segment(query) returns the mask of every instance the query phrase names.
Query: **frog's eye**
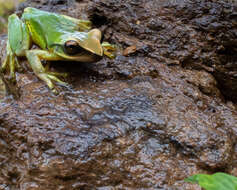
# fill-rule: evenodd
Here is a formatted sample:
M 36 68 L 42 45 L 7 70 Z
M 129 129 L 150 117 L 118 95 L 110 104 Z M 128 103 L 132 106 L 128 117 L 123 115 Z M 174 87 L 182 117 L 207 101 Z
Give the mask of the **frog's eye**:
M 66 53 L 69 55 L 74 55 L 79 53 L 83 51 L 83 50 L 76 41 L 72 40 L 68 40 L 70 41 L 65 42 L 64 47 L 65 54 Z

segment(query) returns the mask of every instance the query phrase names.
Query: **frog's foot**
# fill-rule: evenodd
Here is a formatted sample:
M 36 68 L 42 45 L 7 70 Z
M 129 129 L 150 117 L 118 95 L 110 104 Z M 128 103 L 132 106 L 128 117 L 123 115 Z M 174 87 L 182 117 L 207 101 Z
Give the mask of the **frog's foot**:
M 40 73 L 36 75 L 42 80 L 46 82 L 47 86 L 51 89 L 54 94 L 58 94 L 58 91 L 56 90 L 54 85 L 52 81 L 54 81 L 60 84 L 65 86 L 66 85 L 68 84 L 64 82 L 57 77 L 58 74 L 61 74 L 59 73 L 54 73 L 51 72 L 47 73 Z
M 16 74 L 15 76 L 16 69 L 19 70 L 21 69 L 19 68 L 21 68 L 19 64 L 16 56 L 12 54 L 14 53 L 11 52 L 9 53 L 7 53 L 7 55 L 2 65 L 1 66 L 1 72 L 6 72 L 8 69 L 9 67 L 10 75 L 10 82 L 15 83 L 16 81 Z
M 66 73 L 63 73 L 59 72 L 61 73 L 57 72 L 51 72 L 50 69 L 50 65 L 47 61 L 47 64 L 45 66 L 45 70 L 48 74 L 53 75 L 57 77 L 61 77 L 65 78 L 69 76 L 69 74 L 65 72 Z
M 66 74 L 64 73 L 60 73 L 47 71 L 48 69 L 48 67 L 44 68 L 40 60 L 42 59 L 47 60 L 60 60 L 61 58 L 57 55 L 44 50 L 30 50 L 26 52 L 26 56 L 34 72 L 41 80 L 45 81 L 45 82 L 50 89 L 51 89 L 53 93 L 57 94 L 57 90 L 56 90 L 54 85 L 53 82 L 54 81 L 62 85 L 66 85 L 68 84 L 64 82 L 58 78 L 58 76 L 63 77 L 61 76 L 66 77 Z
M 113 45 L 107 42 L 103 42 L 101 45 L 103 49 L 104 53 L 104 55 L 105 55 L 111 59 L 115 58 L 116 54 L 115 56 L 116 49 L 115 45 Z

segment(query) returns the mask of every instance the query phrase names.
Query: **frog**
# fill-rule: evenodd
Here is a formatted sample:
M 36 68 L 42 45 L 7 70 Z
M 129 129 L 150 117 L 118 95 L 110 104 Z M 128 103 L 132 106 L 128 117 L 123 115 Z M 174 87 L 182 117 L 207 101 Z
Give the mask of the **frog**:
M 16 82 L 16 71 L 21 69 L 18 59 L 20 57 L 25 57 L 34 73 L 38 78 L 45 82 L 51 91 L 56 94 L 58 93 L 54 83 L 58 83 L 62 85 L 67 85 L 67 83 L 60 79 L 62 77 L 66 77 L 67 73 L 50 72 L 48 66 L 43 64 L 42 61 L 66 61 L 87 62 L 85 63 L 95 62 L 101 59 L 104 55 L 112 59 L 115 57 L 115 53 L 116 47 L 108 42 L 102 42 L 102 32 L 97 28 L 92 28 L 92 22 L 88 20 L 78 19 L 65 15 L 42 10 L 31 7 L 24 8 L 24 11 L 20 18 L 15 14 L 13 14 L 8 17 L 8 36 L 6 50 L 6 57 L 1 66 L 0 71 L 5 73 L 8 71 L 10 76 L 10 80 Z M 31 49 L 34 44 L 39 48 L 36 49 Z

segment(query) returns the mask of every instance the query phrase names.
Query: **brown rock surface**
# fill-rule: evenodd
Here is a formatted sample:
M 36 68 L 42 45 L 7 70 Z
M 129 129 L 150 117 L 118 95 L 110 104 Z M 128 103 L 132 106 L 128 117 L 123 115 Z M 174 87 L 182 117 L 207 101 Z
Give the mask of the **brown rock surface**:
M 236 99 L 237 89 L 235 72 L 236 68 L 236 5 L 230 2 L 205 0 L 185 1 L 140 0 L 70 1 L 63 0 L 45 1 L 34 0 L 23 3 L 18 10 L 19 14 L 27 5 L 50 11 L 55 11 L 76 17 L 89 18 L 94 22 L 94 26 L 104 30 L 106 40 L 117 45 L 119 50 L 118 55 L 114 60 L 104 59 L 96 63 L 53 63 L 52 69 L 69 72 L 71 75 L 67 80 L 71 87 L 58 87 L 61 93 L 56 96 L 51 93 L 43 82 L 38 79 L 27 66 L 26 62 L 23 63 L 25 71 L 17 74 L 17 81 L 20 92 L 20 98 L 15 100 L 9 96 L 0 101 L 0 189 L 7 190 L 64 190 L 97 189 L 101 190 L 124 189 L 194 190 L 201 190 L 198 186 L 185 183 L 183 179 L 195 173 L 210 173 L 218 171 L 228 172 L 237 175 L 236 151 L 237 122 Z M 136 52 L 123 57 L 122 50 L 130 46 L 136 46 Z M 4 44 L 4 37 L 0 43 Z

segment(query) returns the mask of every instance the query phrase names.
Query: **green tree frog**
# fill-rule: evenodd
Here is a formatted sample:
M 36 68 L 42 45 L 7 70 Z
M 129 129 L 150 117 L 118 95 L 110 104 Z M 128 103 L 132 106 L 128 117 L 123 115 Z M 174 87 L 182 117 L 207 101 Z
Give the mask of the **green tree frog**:
M 63 84 L 66 84 L 57 77 L 64 76 L 62 73 L 51 72 L 41 64 L 41 60 L 57 61 L 58 60 L 69 60 L 83 62 L 94 62 L 100 59 L 104 55 L 113 58 L 114 56 L 115 47 L 112 45 L 106 42 L 101 43 L 101 31 L 98 29 L 91 29 L 91 22 L 87 20 L 80 20 L 64 15 L 44 11 L 30 7 L 24 9 L 21 19 L 15 14 L 10 15 L 8 19 L 8 30 L 7 53 L 6 58 L 2 64 L 1 71 L 5 71 L 8 67 L 10 71 L 10 78 L 15 81 L 15 70 L 20 68 L 17 57 L 25 56 L 27 59 L 33 71 L 40 79 L 44 81 L 53 92 L 57 94 L 53 81 Z M 37 45 L 40 49 L 30 49 L 32 44 L 32 43 Z

